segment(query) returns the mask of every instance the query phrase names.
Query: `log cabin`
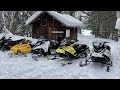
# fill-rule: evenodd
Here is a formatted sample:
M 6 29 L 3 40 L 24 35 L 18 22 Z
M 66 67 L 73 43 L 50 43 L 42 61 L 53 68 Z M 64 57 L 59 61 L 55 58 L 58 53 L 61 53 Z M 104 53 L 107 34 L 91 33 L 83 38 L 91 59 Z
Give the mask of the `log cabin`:
M 41 37 L 43 37 L 48 40 L 57 40 L 61 39 L 61 40 L 66 38 L 70 40 L 77 40 L 77 33 L 80 28 L 81 30 L 81 28 L 83 24 L 82 22 L 75 18 L 67 14 L 61 14 L 57 12 L 53 11 L 38 11 L 35 13 L 30 17 L 28 19 L 26 22 L 26 25 L 32 25 L 32 38 L 37 38 L 37 39 Z

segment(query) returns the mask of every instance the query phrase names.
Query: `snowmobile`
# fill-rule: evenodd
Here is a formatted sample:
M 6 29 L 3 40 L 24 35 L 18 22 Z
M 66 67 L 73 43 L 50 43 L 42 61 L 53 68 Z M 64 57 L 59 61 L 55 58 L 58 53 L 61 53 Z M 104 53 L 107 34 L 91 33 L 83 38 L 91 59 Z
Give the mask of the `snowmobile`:
M 25 56 L 26 58 L 26 53 L 30 53 L 32 49 L 30 45 L 29 46 L 29 42 L 28 44 L 18 44 L 14 46 L 9 50 L 12 52 L 7 54 L 11 57 L 13 57 L 13 55 L 20 55 L 20 54 Z
M 81 62 L 79 64 L 81 67 L 85 65 L 87 65 L 91 62 L 95 62 L 100 63 L 107 65 L 107 70 L 109 73 L 110 67 L 111 65 L 112 67 L 111 54 L 111 47 L 108 45 L 106 44 L 110 42 L 96 41 L 94 41 L 93 44 L 93 48 L 90 54 L 90 57 L 86 60 L 84 64 Z
M 39 60 L 37 58 L 42 56 L 46 56 L 50 53 L 49 49 L 50 41 L 49 41 L 45 39 L 39 39 L 35 45 L 32 49 L 31 51 L 32 55 L 32 58 L 36 60 L 37 61 Z
M 47 58 L 48 60 L 49 58 L 48 57 L 49 55 L 53 55 L 56 53 L 54 51 L 59 47 L 61 42 L 59 41 L 57 41 L 53 40 L 49 41 L 45 39 L 41 39 L 41 37 L 37 42 L 32 49 L 31 54 L 32 52 L 32 58 L 36 60 L 37 61 L 39 60 L 36 58 L 43 56 Z
M 61 41 L 51 40 L 50 42 L 49 49 L 49 54 L 51 55 L 53 55 L 57 52 L 55 51 L 60 45 Z
M 5 38 L 5 36 L 3 36 L 0 40 L 0 50 L 3 44 L 3 41 L 7 40 Z
M 9 37 L 7 40 L 4 36 L 3 39 L 1 43 L 1 49 L 2 51 L 11 50 L 9 49 L 15 45 L 22 43 L 26 43 L 27 40 L 25 38 L 23 39 L 12 41 L 12 38 L 11 40 L 12 37 Z
M 29 40 L 27 40 L 19 44 L 15 45 L 12 47 L 11 47 L 10 51 L 12 52 L 7 54 L 10 55 L 8 56 L 13 57 L 13 55 L 24 55 L 26 58 L 27 55 L 26 54 L 31 52 L 32 48 L 31 41 Z
M 56 51 L 56 55 L 52 60 L 56 59 L 57 54 L 59 57 L 63 57 L 65 60 L 69 60 L 68 64 L 72 64 L 72 60 L 75 59 L 87 57 L 87 55 L 88 55 L 90 51 L 88 46 L 85 44 L 79 44 L 75 42 L 67 41 L 68 42 L 61 43 L 61 45 Z M 67 64 L 62 63 L 63 66 Z
M 3 51 L 7 50 L 11 47 L 8 46 L 8 42 L 11 41 L 12 41 L 10 36 L 7 40 L 5 36 L 3 36 L 0 40 L 0 49 Z

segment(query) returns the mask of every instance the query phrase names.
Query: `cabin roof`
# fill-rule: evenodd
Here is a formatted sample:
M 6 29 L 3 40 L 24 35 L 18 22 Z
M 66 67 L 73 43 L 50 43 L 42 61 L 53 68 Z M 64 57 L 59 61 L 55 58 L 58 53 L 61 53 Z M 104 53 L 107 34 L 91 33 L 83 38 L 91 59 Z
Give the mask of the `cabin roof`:
M 61 14 L 57 12 L 53 11 L 45 11 L 46 12 L 54 18 L 60 22 L 64 25 L 70 27 L 79 27 L 83 26 L 83 23 L 79 20 L 67 14 Z M 35 13 L 29 18 L 28 19 L 26 22 L 26 25 L 30 24 L 36 20 L 43 12 L 43 11 L 38 11 Z
M 120 30 L 120 18 L 118 18 L 116 22 L 115 29 L 116 29 Z

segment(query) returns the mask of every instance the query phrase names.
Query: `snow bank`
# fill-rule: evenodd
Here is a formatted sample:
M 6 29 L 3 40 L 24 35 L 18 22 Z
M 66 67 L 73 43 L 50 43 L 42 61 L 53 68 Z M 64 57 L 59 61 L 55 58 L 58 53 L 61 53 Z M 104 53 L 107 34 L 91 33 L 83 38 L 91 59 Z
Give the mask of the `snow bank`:
M 115 29 L 116 29 L 120 30 L 120 18 L 119 19 L 118 18 L 116 22 Z
M 6 38 L 12 37 L 13 35 L 5 26 L 3 29 L 4 34 Z
M 67 26 L 78 27 L 84 26 L 83 25 L 83 23 L 77 19 L 67 14 L 61 14 L 54 11 L 46 11 L 46 12 L 59 21 L 63 24 Z M 32 22 L 38 17 L 40 16 L 43 11 L 38 11 L 30 17 L 26 22 L 26 25 L 30 24 Z

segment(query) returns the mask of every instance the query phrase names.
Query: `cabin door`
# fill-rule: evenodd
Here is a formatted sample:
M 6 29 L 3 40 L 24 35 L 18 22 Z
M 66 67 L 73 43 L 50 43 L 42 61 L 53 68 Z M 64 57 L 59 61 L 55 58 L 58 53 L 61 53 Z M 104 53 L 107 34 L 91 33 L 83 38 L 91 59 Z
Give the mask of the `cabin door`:
M 39 37 L 43 38 L 48 39 L 48 27 L 46 26 L 42 26 L 39 31 L 39 35 L 41 35 Z

